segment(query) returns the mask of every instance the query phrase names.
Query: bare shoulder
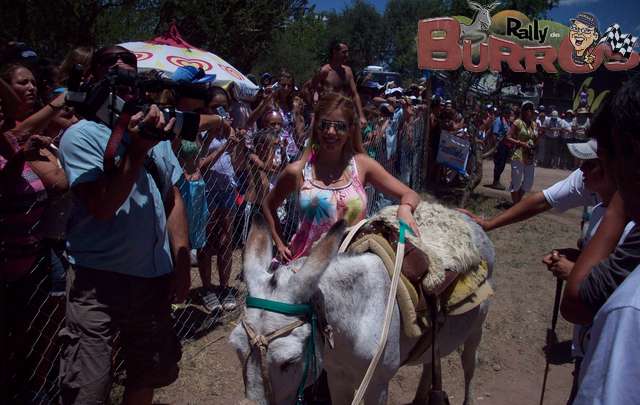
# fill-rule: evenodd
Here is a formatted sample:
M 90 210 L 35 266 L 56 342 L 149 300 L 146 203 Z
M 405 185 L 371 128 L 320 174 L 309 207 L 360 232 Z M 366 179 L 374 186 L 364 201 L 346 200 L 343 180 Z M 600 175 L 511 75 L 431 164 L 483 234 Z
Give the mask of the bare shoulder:
M 344 69 L 347 76 L 353 78 L 353 74 L 352 70 L 349 66 L 343 65 L 343 69 Z
M 362 175 L 366 175 L 366 173 L 376 169 L 377 167 L 381 167 L 379 163 L 370 157 L 365 153 L 357 153 L 354 157 L 355 162 L 357 166 L 358 170 Z

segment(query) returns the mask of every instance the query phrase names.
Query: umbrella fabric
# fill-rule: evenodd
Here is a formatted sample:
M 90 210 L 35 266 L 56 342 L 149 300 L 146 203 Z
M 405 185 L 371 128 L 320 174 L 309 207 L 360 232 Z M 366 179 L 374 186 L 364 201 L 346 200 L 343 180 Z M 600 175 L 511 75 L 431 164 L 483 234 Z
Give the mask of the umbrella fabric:
M 172 73 L 181 66 L 194 66 L 203 69 L 206 74 L 215 74 L 217 80 L 229 80 L 236 83 L 236 96 L 241 99 L 253 99 L 259 88 L 244 75 L 220 57 L 212 53 L 192 47 L 182 39 L 176 29 L 174 27 L 165 35 L 146 42 L 126 42 L 119 45 L 135 53 L 138 63 L 138 70 L 149 70 L 153 69 Z

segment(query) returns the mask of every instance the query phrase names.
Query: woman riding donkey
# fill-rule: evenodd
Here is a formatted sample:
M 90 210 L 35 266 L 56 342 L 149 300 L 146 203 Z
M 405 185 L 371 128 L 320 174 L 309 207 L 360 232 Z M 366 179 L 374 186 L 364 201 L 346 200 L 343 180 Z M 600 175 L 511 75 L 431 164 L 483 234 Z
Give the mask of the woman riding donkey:
M 317 106 L 313 130 L 310 141 L 310 147 L 299 160 L 288 165 L 265 200 L 263 211 L 282 263 L 308 255 L 313 244 L 337 222 L 343 218 L 351 226 L 365 218 L 367 203 L 365 185 L 370 184 L 379 191 L 400 201 L 397 217 L 407 223 L 415 234 L 419 233 L 413 214 L 420 200 L 418 194 L 391 175 L 378 163 L 369 157 L 363 149 L 355 106 L 351 99 L 336 93 L 327 93 L 322 96 Z M 298 194 L 302 220 L 288 247 L 283 237 L 277 219 L 276 210 L 286 198 L 294 193 Z
M 366 198 L 363 185 L 367 183 L 400 200 L 400 205 L 383 210 L 394 223 L 397 218 L 408 224 L 414 234 L 419 235 L 418 225 L 424 232 L 420 239 L 433 240 L 429 234 L 435 234 L 437 249 L 428 270 L 448 270 L 455 259 L 436 257 L 441 252 L 453 250 L 473 251 L 487 262 L 489 285 L 494 261 L 493 246 L 479 226 L 461 214 L 438 205 L 422 204 L 415 210 L 419 202 L 417 194 L 394 178 L 362 151 L 356 115 L 351 100 L 340 95 L 328 94 L 322 97 L 316 110 L 310 149 L 300 159 L 287 167 L 266 199 L 263 209 L 267 223 L 254 221 L 245 249 L 243 267 L 248 293 L 244 318 L 231 334 L 230 341 L 237 350 L 242 366 L 247 398 L 264 405 L 286 405 L 304 403 L 304 389 L 316 381 L 320 371 L 325 370 L 333 404 L 351 404 L 357 388 L 365 403 L 383 405 L 387 401 L 389 381 L 402 365 L 423 363 L 423 373 L 414 403 L 426 403 L 428 391 L 432 381 L 431 352 L 420 336 L 406 334 L 405 320 L 395 299 L 387 264 L 382 257 L 369 251 L 337 254 L 346 224 L 353 225 L 365 216 Z M 448 315 L 437 336 L 433 357 L 444 356 L 463 346 L 461 357 L 465 374 L 465 405 L 473 398 L 471 384 L 476 362 L 476 355 L 489 305 L 486 299 L 469 309 Z M 273 212 L 287 196 L 297 192 L 303 219 L 289 247 L 284 242 Z M 281 265 L 271 272 L 273 241 L 277 247 Z M 374 360 L 377 364 L 365 384 L 363 377 Z M 386 324 L 385 344 L 381 347 L 381 324 Z M 468 240 L 468 245 L 457 243 L 458 239 Z M 391 308 L 385 303 L 394 298 Z

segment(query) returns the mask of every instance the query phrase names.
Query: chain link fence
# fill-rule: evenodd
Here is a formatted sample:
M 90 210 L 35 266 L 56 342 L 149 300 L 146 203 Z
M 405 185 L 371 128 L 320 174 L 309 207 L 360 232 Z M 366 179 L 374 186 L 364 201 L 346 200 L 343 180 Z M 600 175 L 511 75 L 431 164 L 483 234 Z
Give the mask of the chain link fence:
M 30 273 L 18 282 L 1 283 L 2 331 L 0 345 L 3 353 L 2 376 L 1 403 L 29 404 L 57 404 L 59 394 L 58 375 L 60 348 L 57 336 L 64 323 L 65 310 L 64 273 L 68 265 L 65 259 L 63 240 L 48 242 L 39 261 L 33 265 Z M 192 288 L 187 302 L 172 307 L 175 330 L 184 344 L 203 336 L 221 324 L 237 317 L 240 313 L 245 292 L 242 276 L 242 252 L 252 216 L 261 210 L 261 201 L 251 201 L 248 190 L 256 169 L 250 162 L 250 154 L 260 152 L 250 148 L 242 153 L 231 153 L 223 157 L 234 171 L 234 182 L 223 184 L 222 180 L 205 181 L 205 197 L 213 208 L 207 213 L 205 238 L 210 247 L 213 259 L 211 263 L 213 292 L 222 304 L 236 303 L 235 307 L 209 309 L 203 300 L 207 295 L 202 286 L 202 265 L 210 262 L 200 252 L 192 251 Z M 425 151 L 427 113 L 423 108 L 411 108 L 412 113 L 384 118 L 373 117 L 367 131 L 363 131 L 363 141 L 367 154 L 376 160 L 394 176 L 416 190 L 424 190 L 426 178 Z M 298 208 L 295 197 L 291 196 L 277 211 L 285 237 L 290 238 L 296 231 L 298 224 Z M 368 185 L 367 188 L 369 215 L 394 202 Z M 119 350 L 114 350 L 113 360 L 116 384 L 121 376 L 123 361 Z M 219 265 L 230 268 L 228 289 L 220 288 Z M 190 220 L 197 220 L 200 213 L 190 212 Z M 269 180 L 273 183 L 279 173 L 273 173 Z M 276 158 L 283 159 L 285 155 L 283 148 Z

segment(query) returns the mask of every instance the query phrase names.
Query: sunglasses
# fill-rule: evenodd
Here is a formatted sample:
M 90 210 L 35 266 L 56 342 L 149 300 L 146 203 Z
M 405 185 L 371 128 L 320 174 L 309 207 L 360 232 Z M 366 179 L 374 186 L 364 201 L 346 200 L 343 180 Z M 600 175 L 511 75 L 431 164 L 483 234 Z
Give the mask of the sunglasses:
M 342 121 L 332 121 L 324 119 L 322 119 L 319 124 L 319 127 L 321 131 L 327 131 L 332 127 L 338 132 L 343 133 L 347 132 L 348 128 L 348 124 Z
M 137 64 L 137 60 L 136 56 L 132 53 L 128 52 L 120 52 L 116 53 L 111 53 L 103 55 L 100 60 L 99 64 L 102 66 L 112 66 L 116 64 L 120 60 L 126 64 L 136 68 Z
M 592 28 L 586 27 L 588 28 L 579 28 L 575 25 L 570 26 L 570 30 L 575 32 L 579 34 L 591 34 L 595 33 L 595 30 Z

